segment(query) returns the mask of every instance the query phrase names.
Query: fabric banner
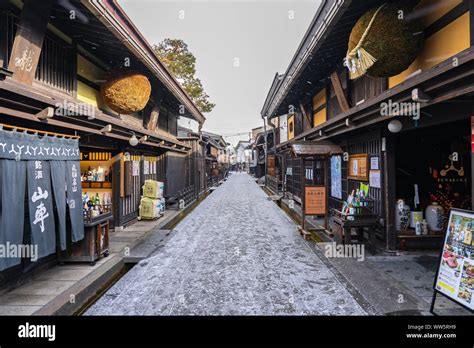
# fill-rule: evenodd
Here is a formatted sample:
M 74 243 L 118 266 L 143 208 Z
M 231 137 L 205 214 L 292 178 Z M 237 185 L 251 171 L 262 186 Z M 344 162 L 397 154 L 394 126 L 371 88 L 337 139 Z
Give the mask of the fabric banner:
M 80 161 L 67 161 L 66 163 L 67 199 L 72 231 L 72 241 L 76 242 L 84 238 L 84 219 L 82 201 L 82 189 L 80 177 Z
M 38 247 L 38 257 L 43 257 L 51 254 L 56 251 L 56 238 L 53 205 L 53 194 L 51 188 L 51 182 L 50 165 L 48 161 L 27 161 L 28 196 L 31 233 L 31 241 L 33 245 Z
M 26 169 L 26 162 L 9 160 L 2 160 L 0 163 L 0 246 L 6 249 L 9 246 L 17 247 L 23 243 L 24 233 L 25 197 Z M 0 257 L 0 271 L 12 267 L 21 263 L 21 256 L 13 257 L 4 257 Z
M 80 154 L 78 144 L 78 140 L 74 139 L 66 139 L 48 136 L 41 137 L 20 132 L 5 131 L 0 129 L 0 158 L 20 160 L 80 160 Z
M 54 196 L 58 221 L 58 227 L 60 244 L 61 250 L 66 250 L 67 246 L 66 229 L 66 163 L 63 161 L 51 161 L 50 164 L 51 173 L 52 185 Z
M 59 238 L 61 250 L 65 250 L 67 245 L 67 213 L 68 209 L 71 225 L 71 241 L 76 242 L 84 238 L 84 227 L 82 201 L 82 191 L 80 175 L 80 154 L 77 140 L 67 139 L 57 137 L 32 135 L 16 131 L 4 131 L 0 128 L 0 251 L 21 246 L 28 237 L 25 233 L 25 222 L 30 225 L 31 233 L 31 246 L 36 248 L 36 259 L 52 254 L 56 252 L 56 242 Z M 0 257 L 0 271 L 21 263 L 21 257 L 29 257 L 23 255 L 13 256 Z M 27 198 L 28 206 L 25 212 L 25 197 Z

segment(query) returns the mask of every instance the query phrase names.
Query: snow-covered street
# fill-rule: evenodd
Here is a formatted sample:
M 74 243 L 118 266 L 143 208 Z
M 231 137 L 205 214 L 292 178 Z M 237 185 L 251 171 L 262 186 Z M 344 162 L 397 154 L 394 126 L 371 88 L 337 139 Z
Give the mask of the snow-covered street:
M 361 315 L 366 313 L 335 276 L 309 247 L 297 232 L 295 224 L 270 200 L 249 175 L 236 173 L 205 200 L 174 229 L 172 238 L 149 258 L 138 264 L 117 283 L 97 302 L 88 310 L 87 315 Z

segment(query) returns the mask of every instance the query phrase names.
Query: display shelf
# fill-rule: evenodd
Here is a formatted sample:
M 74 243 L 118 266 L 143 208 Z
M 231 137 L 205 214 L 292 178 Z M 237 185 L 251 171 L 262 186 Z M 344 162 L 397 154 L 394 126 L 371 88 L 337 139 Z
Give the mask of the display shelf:
M 435 238 L 439 237 L 440 238 L 444 238 L 445 234 L 445 232 L 444 231 L 436 232 L 429 230 L 428 234 L 423 235 L 416 235 L 416 233 L 414 229 L 410 229 L 406 231 L 397 235 L 398 238 L 425 238 Z
M 110 181 L 82 181 L 82 188 L 112 188 L 112 182 Z

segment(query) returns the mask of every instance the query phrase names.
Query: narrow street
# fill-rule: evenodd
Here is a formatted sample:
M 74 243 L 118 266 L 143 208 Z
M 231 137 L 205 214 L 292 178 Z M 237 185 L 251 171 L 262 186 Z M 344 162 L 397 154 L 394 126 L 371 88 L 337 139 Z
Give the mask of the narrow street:
M 117 283 L 87 311 L 85 315 L 362 315 L 367 314 L 334 275 L 308 246 L 297 232 L 295 225 L 276 204 L 268 200 L 266 195 L 248 174 L 236 173 L 206 199 L 174 229 L 172 239 L 149 258 L 138 264 Z

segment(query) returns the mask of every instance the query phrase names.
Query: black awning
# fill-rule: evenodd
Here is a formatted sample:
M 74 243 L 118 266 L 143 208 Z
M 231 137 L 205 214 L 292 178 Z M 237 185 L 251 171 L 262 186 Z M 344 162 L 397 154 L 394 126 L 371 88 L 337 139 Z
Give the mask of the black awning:
M 322 140 L 320 141 L 308 141 L 298 142 L 291 144 L 291 153 L 296 157 L 327 157 L 340 154 L 344 153 L 340 146 L 336 145 L 330 141 L 326 140 Z

